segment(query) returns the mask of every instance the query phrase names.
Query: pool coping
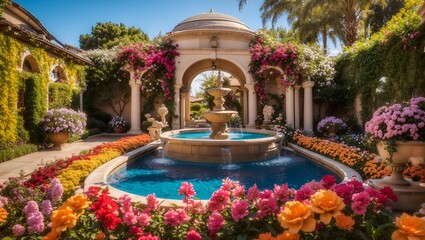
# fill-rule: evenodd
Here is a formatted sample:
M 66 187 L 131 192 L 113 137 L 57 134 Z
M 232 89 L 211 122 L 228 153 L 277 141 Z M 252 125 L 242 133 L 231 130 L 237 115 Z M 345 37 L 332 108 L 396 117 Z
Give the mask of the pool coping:
M 293 149 L 294 149 L 294 151 L 310 159 L 320 165 L 331 170 L 339 175 L 343 180 L 342 182 L 346 182 L 351 180 L 355 177 L 358 181 L 363 182 L 361 175 L 357 172 L 351 168 L 343 164 L 332 159 L 319 154 L 299 146 L 288 142 L 288 146 Z
M 108 187 L 109 191 L 110 197 L 117 199 L 126 194 L 131 197 L 131 202 L 139 202 L 146 205 L 146 196 L 141 196 L 120 190 L 111 186 L 107 182 L 107 177 L 114 171 L 119 168 L 128 161 L 136 158 L 148 152 L 157 148 L 162 144 L 159 140 L 148 144 L 145 146 L 129 152 L 106 163 L 95 169 L 84 181 L 84 191 L 87 191 L 89 187 L 94 186 L 104 188 Z M 358 181 L 362 181 L 362 176 L 352 169 L 336 161 L 311 151 L 298 146 L 294 144 L 288 143 L 288 146 L 294 150 L 294 151 L 331 170 L 340 176 L 344 182 L 348 181 L 355 177 Z M 182 200 L 178 200 L 157 198 L 160 203 L 161 207 L 170 208 L 187 206 Z M 205 205 L 209 200 L 200 200 Z

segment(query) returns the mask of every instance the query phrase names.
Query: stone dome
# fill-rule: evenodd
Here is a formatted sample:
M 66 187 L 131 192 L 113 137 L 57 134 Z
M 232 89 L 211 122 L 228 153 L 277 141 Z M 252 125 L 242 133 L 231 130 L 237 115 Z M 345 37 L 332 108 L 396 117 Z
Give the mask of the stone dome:
M 191 30 L 225 30 L 242 31 L 253 32 L 247 25 L 240 20 L 232 16 L 220 13 L 216 13 L 212 11 L 207 13 L 203 13 L 188 18 L 184 20 L 175 26 L 172 32 L 186 31 Z

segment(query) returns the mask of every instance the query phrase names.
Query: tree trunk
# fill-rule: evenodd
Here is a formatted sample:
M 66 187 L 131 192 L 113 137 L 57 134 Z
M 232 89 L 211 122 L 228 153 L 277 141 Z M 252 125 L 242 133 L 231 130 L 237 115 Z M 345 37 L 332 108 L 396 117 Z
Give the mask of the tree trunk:
M 328 37 L 327 32 L 327 28 L 325 25 L 322 29 L 323 46 L 323 51 L 326 55 L 327 53 L 327 35 Z
M 354 12 L 350 14 L 347 14 L 345 17 L 345 28 L 346 32 L 345 35 L 346 41 L 348 46 L 352 46 L 355 42 L 357 39 L 357 33 L 358 23 L 356 18 Z

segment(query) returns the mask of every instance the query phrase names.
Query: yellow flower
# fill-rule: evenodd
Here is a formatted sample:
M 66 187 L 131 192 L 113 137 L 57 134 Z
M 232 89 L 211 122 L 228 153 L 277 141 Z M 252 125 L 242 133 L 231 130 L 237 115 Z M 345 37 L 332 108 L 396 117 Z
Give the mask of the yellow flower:
M 415 216 L 411 216 L 405 213 L 404 212 L 401 216 L 396 218 L 396 225 L 399 229 L 393 232 L 392 236 L 392 240 L 425 240 L 425 220 Z
M 337 195 L 336 193 L 331 190 L 324 190 L 322 189 L 317 192 L 311 196 L 311 202 L 312 206 L 311 208 L 313 212 L 320 214 L 320 219 L 325 225 L 329 224 L 333 216 L 340 214 L 342 209 L 344 209 L 345 205 L 342 198 Z
M 80 213 L 89 206 L 91 202 L 87 200 L 89 199 L 88 198 L 82 194 L 77 194 L 79 195 L 75 195 L 67 199 L 66 203 L 64 204 L 63 204 L 61 208 L 69 206 L 70 207 L 77 213 Z
M 334 216 L 334 217 L 336 221 L 336 226 L 343 229 L 351 231 L 352 230 L 355 223 L 355 221 L 349 216 L 347 216 L 342 213 L 341 214 Z
M 0 208 L 0 222 L 4 222 L 2 223 L 6 222 L 7 216 L 8 216 L 8 212 L 3 208 Z
M 292 234 L 287 230 L 285 231 L 283 231 L 285 232 L 281 234 L 276 237 L 276 240 L 298 240 L 300 239 L 300 235 L 298 234 Z
M 283 212 L 278 216 L 278 220 L 283 228 L 287 229 L 288 227 L 291 234 L 297 234 L 301 230 L 305 232 L 311 232 L 315 230 L 316 224 L 313 214 L 311 210 L 311 206 L 305 204 L 298 201 L 288 201 L 285 205 Z
M 53 211 L 51 219 L 52 221 L 52 232 L 56 232 L 59 235 L 68 228 L 72 228 L 76 226 L 78 216 L 76 214 L 72 208 L 68 206 L 62 206 L 60 209 Z

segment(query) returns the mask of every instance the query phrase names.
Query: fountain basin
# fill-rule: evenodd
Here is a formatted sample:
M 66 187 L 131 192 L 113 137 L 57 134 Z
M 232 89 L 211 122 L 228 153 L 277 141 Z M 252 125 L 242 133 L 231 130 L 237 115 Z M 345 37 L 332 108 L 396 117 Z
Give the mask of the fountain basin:
M 212 123 L 225 123 L 229 122 L 234 115 L 238 113 L 237 111 L 228 111 L 224 110 L 226 111 L 206 111 L 202 113 L 202 116 L 207 120 Z
M 225 96 L 232 90 L 229 88 L 211 88 L 207 89 L 207 92 L 212 96 L 220 98 Z
M 160 137 L 161 141 L 165 144 L 164 156 L 172 159 L 184 161 L 214 163 L 222 163 L 230 160 L 232 162 L 248 162 L 265 160 L 275 157 L 278 153 L 279 146 L 284 136 L 273 131 L 248 129 L 247 133 L 258 133 L 264 135 L 260 138 L 237 140 L 223 140 L 184 138 L 180 138 L 176 135 L 180 133 L 194 132 L 193 133 L 211 132 L 209 129 L 182 129 L 163 133 Z M 223 158 L 223 154 L 227 154 L 224 160 Z

